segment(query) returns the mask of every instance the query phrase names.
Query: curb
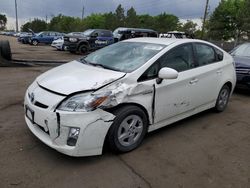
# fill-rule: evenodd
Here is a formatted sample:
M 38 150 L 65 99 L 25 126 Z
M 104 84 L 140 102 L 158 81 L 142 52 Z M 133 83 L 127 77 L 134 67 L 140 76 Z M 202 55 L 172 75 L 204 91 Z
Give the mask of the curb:
M 4 59 L 0 57 L 0 67 L 24 67 L 41 66 L 56 66 L 60 65 L 64 63 L 66 63 L 69 61 L 53 61 L 49 60 L 45 61 L 32 60 L 16 59 L 12 59 L 11 61 L 7 60 Z
M 16 62 L 27 63 L 42 64 L 42 63 L 46 64 L 50 63 L 55 64 L 59 64 L 71 62 L 69 61 L 51 60 L 44 60 L 28 59 L 29 60 L 25 59 L 12 59 L 12 61 Z

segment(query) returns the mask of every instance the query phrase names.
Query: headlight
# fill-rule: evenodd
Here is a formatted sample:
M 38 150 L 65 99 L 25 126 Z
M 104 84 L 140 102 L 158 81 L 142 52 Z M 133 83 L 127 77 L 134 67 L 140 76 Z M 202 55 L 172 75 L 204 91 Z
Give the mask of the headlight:
M 77 38 L 69 38 L 69 41 L 72 42 L 77 42 Z
M 89 93 L 87 95 L 86 93 L 82 94 L 78 94 L 71 97 L 64 101 L 58 108 L 58 110 L 67 111 L 86 112 L 91 111 L 95 109 L 106 101 L 110 96 L 111 92 L 107 92 L 107 93 L 97 95 L 93 95 Z

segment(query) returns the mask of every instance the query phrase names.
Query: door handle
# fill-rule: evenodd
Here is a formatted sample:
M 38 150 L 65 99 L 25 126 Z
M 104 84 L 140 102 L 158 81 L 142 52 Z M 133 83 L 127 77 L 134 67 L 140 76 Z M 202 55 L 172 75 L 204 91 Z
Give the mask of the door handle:
M 198 82 L 198 80 L 199 79 L 195 78 L 193 79 L 188 83 L 193 84 L 194 84 Z
M 222 69 L 218 69 L 216 72 L 217 74 L 221 74 L 222 73 Z

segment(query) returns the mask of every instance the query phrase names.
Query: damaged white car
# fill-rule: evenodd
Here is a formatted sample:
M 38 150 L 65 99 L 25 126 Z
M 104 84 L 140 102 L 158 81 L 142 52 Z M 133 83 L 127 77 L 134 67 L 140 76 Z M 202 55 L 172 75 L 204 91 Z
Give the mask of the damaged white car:
M 28 88 L 25 97 L 25 120 L 30 130 L 44 143 L 60 152 L 72 156 L 86 156 L 102 154 L 104 142 L 108 144 L 113 151 L 122 152 L 127 152 L 139 147 L 146 133 L 162 127 L 207 109 L 213 108 L 220 112 L 226 108 L 230 96 L 235 86 L 236 78 L 232 56 L 212 44 L 203 41 L 187 39 L 136 38 L 114 44 L 99 50 L 79 60 L 55 68 L 39 76 Z

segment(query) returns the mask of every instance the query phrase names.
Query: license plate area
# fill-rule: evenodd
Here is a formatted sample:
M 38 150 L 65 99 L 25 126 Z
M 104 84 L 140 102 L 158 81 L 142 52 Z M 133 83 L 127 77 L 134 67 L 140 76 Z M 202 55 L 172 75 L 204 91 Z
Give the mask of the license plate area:
M 34 112 L 30 107 L 26 105 L 25 108 L 25 112 L 26 116 L 32 123 L 33 125 L 34 123 Z

